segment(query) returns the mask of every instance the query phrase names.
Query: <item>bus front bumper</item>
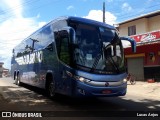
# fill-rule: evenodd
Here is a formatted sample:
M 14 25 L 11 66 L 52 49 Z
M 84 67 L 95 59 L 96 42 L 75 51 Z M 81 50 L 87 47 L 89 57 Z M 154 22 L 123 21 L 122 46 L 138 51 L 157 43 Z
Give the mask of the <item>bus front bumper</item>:
M 120 96 L 124 96 L 126 94 L 127 90 L 127 83 L 125 82 L 126 83 L 117 84 L 117 81 L 116 83 L 112 82 L 108 82 L 114 84 L 110 86 L 109 85 L 107 86 L 108 85 L 104 86 L 96 86 L 93 84 L 88 84 L 78 81 L 76 82 L 77 84 L 75 88 L 75 96 L 80 97 L 105 97 Z M 107 82 L 106 83 L 107 85 Z

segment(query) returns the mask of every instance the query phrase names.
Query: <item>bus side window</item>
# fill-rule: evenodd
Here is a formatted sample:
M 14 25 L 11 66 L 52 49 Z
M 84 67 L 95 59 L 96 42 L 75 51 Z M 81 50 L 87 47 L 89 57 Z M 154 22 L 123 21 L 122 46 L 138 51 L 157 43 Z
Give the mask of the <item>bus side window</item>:
M 27 39 L 25 42 L 25 47 L 24 48 L 23 55 L 26 55 L 33 51 L 32 45 L 33 43 L 32 39 Z
M 56 47 L 57 51 L 58 58 L 59 58 L 60 52 L 60 45 L 61 41 L 60 43 L 60 37 L 58 33 L 59 32 L 54 32 L 55 38 Z
M 52 43 L 48 45 L 45 49 L 51 51 L 53 51 L 53 43 Z
M 67 64 L 70 64 L 70 60 L 69 47 L 69 39 L 65 37 L 66 38 L 61 38 L 61 43 L 60 50 L 59 59 L 62 61 Z

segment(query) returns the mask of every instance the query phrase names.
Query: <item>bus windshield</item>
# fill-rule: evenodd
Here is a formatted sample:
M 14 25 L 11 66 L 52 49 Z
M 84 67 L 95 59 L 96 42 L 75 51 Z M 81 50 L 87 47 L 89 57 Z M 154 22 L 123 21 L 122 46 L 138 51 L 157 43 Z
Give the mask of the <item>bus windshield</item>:
M 72 22 L 74 23 L 70 23 L 70 26 L 74 28 L 76 33 L 76 38 L 77 44 L 74 46 L 73 51 L 74 66 L 78 69 L 94 73 L 103 74 L 116 74 L 120 73 L 125 72 L 124 63 L 123 47 L 121 41 L 118 36 L 115 30 L 103 27 L 90 25 L 80 23 Z

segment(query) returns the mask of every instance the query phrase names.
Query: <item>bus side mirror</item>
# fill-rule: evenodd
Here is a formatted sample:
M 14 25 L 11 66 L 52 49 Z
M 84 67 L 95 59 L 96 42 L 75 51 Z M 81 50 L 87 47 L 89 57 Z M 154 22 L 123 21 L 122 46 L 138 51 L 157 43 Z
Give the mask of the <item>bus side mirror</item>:
M 130 42 L 131 43 L 132 51 L 133 52 L 135 53 L 136 51 L 136 42 L 133 38 L 127 37 L 120 37 L 121 40 L 125 40 Z

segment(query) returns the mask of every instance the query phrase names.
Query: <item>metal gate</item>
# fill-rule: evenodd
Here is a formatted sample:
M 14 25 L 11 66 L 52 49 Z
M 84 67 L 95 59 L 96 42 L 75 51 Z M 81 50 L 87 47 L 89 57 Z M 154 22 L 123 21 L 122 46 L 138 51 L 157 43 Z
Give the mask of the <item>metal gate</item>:
M 143 57 L 138 57 L 140 58 L 128 58 L 127 61 L 128 72 L 134 75 L 135 77 L 136 75 L 137 80 L 142 81 L 144 81 L 144 61 Z

